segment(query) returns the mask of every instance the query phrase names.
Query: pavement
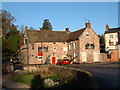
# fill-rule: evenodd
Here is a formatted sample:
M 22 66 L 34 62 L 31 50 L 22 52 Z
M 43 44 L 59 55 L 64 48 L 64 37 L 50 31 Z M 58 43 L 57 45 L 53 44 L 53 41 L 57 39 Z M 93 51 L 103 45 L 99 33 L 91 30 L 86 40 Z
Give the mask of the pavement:
M 13 88 L 19 89 L 20 88 L 29 88 L 27 89 L 31 88 L 27 85 L 13 81 L 12 78 L 12 74 L 6 74 L 8 75 L 3 75 L 2 78 L 2 84 L 3 88 L 10 88 L 10 90 Z

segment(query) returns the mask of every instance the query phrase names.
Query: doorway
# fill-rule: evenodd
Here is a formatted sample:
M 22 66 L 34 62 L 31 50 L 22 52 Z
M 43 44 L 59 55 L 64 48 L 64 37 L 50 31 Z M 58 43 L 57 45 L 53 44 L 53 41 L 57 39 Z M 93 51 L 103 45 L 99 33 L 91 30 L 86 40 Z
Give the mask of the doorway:
M 56 57 L 52 57 L 52 64 L 56 64 Z

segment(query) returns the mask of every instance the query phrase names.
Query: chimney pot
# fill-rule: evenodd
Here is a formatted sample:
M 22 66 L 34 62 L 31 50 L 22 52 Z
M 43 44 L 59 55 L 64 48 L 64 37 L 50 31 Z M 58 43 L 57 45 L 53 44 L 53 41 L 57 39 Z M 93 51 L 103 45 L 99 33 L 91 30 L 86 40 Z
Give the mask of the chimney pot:
M 106 30 L 110 29 L 109 28 L 108 23 L 106 26 Z
M 91 24 L 89 20 L 87 24 L 86 22 L 86 28 L 90 28 L 91 26 Z
M 28 26 L 26 26 L 25 29 L 28 30 Z
M 66 31 L 69 31 L 69 28 L 66 28 Z

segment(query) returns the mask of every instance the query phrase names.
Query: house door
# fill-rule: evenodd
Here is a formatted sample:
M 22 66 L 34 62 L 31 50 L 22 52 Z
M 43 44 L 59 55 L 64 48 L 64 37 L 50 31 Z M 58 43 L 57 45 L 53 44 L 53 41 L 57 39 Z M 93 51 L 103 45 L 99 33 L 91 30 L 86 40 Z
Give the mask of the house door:
M 82 52 L 82 62 L 86 62 L 87 61 L 87 57 L 86 52 Z
M 98 52 L 94 52 L 94 62 L 98 62 L 99 61 L 98 56 Z
M 52 57 L 52 64 L 55 64 L 56 60 L 56 57 Z

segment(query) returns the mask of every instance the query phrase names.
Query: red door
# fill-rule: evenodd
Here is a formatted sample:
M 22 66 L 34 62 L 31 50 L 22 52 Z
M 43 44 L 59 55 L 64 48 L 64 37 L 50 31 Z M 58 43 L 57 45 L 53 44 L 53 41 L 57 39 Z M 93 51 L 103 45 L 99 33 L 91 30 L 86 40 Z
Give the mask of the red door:
M 52 64 L 55 64 L 56 58 L 54 57 L 52 57 Z

